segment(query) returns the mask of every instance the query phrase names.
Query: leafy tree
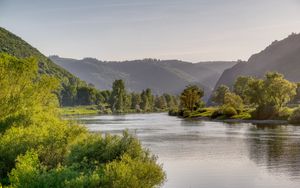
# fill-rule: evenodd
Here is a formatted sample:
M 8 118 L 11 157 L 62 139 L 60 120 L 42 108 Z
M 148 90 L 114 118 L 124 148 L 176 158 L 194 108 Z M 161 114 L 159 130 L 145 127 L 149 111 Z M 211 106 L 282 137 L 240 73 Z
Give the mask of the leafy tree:
M 155 108 L 164 110 L 165 109 L 167 108 L 167 103 L 164 96 L 156 96 L 155 99 Z
M 97 90 L 94 88 L 86 86 L 82 86 L 77 89 L 77 104 L 80 105 L 91 105 L 96 103 L 97 95 L 96 97 L 97 93 Z
M 249 90 L 249 83 L 253 81 L 254 79 L 253 77 L 247 76 L 241 76 L 237 78 L 234 84 L 234 90 L 233 88 L 234 93 L 238 95 L 243 99 L 244 103 L 248 104 L 249 102 L 249 98 L 248 100 L 246 92 Z
M 183 108 L 188 110 L 190 111 L 194 111 L 196 107 L 200 102 L 201 104 L 201 98 L 203 97 L 204 93 L 204 91 L 197 86 L 195 85 L 189 85 L 191 86 L 187 86 L 181 94 L 180 99 L 180 103 Z
M 57 110 L 58 102 L 55 93 L 57 90 L 58 85 L 53 78 L 46 76 L 39 76 L 37 73 L 37 65 L 35 61 L 31 59 L 20 59 L 5 55 L 0 55 L 0 83 L 1 87 L 0 98 L 0 125 L 1 129 L 0 138 L 0 178 L 1 184 L 11 187 L 37 188 L 42 187 L 46 188 L 55 187 L 61 188 L 66 187 L 111 187 L 112 185 L 118 187 L 126 186 L 135 187 L 154 187 L 159 185 L 165 180 L 165 175 L 161 167 L 157 162 L 155 157 L 142 147 L 138 140 L 126 133 L 122 136 L 113 136 L 90 133 L 83 127 L 78 126 L 71 122 L 61 119 Z
M 240 96 L 235 94 L 236 93 L 228 92 L 225 94 L 224 101 L 224 105 L 234 108 L 236 110 L 242 110 L 243 108 L 243 101 Z
M 133 93 L 135 92 L 131 93 L 131 100 L 132 98 L 131 102 L 132 100 L 131 105 L 131 109 L 135 109 L 139 110 L 140 109 L 140 105 L 142 101 L 141 96 L 139 93 Z
M 153 105 L 154 101 L 153 98 L 155 97 L 153 97 L 151 89 L 147 88 L 147 89 L 142 91 L 141 96 L 142 101 L 141 102 L 141 108 L 144 112 L 148 112 L 153 110 Z
M 276 72 L 270 72 L 266 74 L 265 79 L 265 86 L 268 98 L 271 102 L 272 103 L 281 108 L 282 107 L 290 101 L 296 94 L 296 84 L 293 83 L 285 79 L 283 75 Z
M 216 103 L 217 104 L 222 105 L 224 104 L 224 100 L 226 93 L 229 93 L 230 91 L 230 90 L 227 86 L 223 85 L 220 85 L 213 94 L 212 97 L 212 101 Z
M 125 112 L 126 106 L 126 98 L 127 96 L 125 88 L 125 84 L 123 80 L 115 80 L 112 87 L 112 92 L 110 98 L 110 102 L 111 110 L 114 112 Z
M 263 119 L 276 118 L 281 108 L 289 102 L 296 94 L 296 85 L 285 79 L 283 75 L 275 72 L 270 72 L 265 75 L 265 80 L 259 79 L 254 79 L 248 83 L 248 89 L 245 93 L 250 102 L 251 103 L 257 106 L 256 110 L 254 111 L 253 116 L 258 119 Z

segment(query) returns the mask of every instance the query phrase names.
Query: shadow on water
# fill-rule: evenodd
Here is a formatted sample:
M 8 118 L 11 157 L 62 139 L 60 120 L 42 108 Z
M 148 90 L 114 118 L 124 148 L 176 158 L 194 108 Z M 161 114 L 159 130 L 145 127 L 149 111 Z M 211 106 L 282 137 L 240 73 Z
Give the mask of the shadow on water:
M 249 157 L 260 166 L 266 167 L 270 172 L 278 174 L 284 174 L 288 173 L 290 178 L 295 178 L 300 179 L 300 136 L 299 127 L 283 125 L 254 125 L 250 126 L 249 131 L 250 137 L 247 138 L 247 144 L 249 148 Z

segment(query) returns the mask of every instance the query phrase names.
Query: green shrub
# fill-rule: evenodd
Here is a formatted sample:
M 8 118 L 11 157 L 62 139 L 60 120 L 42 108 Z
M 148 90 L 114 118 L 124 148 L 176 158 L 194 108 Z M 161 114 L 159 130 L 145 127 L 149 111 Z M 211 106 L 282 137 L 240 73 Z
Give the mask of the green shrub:
M 215 119 L 223 115 L 223 114 L 222 110 L 218 109 L 217 109 L 214 111 L 213 112 L 211 116 L 212 119 Z
M 224 109 L 222 111 L 224 116 L 228 117 L 229 118 L 238 114 L 236 110 L 232 107 L 228 106 L 230 107 L 224 107 Z
M 291 115 L 288 120 L 290 122 L 288 123 L 296 124 L 300 124 L 300 107 L 296 108 L 298 109 L 295 109 Z
M 293 112 L 293 110 L 291 108 L 285 107 L 283 109 L 282 107 L 279 111 L 278 116 L 276 119 L 281 120 L 288 120 L 291 115 Z
M 279 108 L 277 106 L 271 105 L 261 105 L 263 106 L 258 106 L 251 114 L 252 118 L 259 120 L 274 119 L 276 119 L 278 116 L 279 112 Z

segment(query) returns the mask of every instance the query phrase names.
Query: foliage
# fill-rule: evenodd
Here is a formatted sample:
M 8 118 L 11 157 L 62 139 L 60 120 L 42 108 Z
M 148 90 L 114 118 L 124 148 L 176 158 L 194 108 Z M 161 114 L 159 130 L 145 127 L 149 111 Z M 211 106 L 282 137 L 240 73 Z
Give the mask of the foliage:
M 121 113 L 125 111 L 125 106 L 127 94 L 125 88 L 125 84 L 123 80 L 115 80 L 112 87 L 112 92 L 110 98 L 110 102 L 111 110 L 114 112 L 119 112 Z
M 211 101 L 212 100 L 215 103 L 219 105 L 223 105 L 224 104 L 225 96 L 229 91 L 230 93 L 230 89 L 226 86 L 224 85 L 220 85 L 213 94 L 212 97 Z
M 249 88 L 246 92 L 246 96 L 248 97 L 250 102 L 255 104 L 259 106 L 265 106 L 267 105 L 276 106 L 280 108 L 287 104 L 296 94 L 296 85 L 285 79 L 283 75 L 275 72 L 271 72 L 267 73 L 264 80 L 257 79 L 253 79 L 253 80 L 249 82 Z
M 229 118 L 238 114 L 236 110 L 234 110 L 236 109 L 230 106 L 227 106 L 222 109 L 222 114 L 227 117 Z
M 183 108 L 187 110 L 192 112 L 192 111 L 196 110 L 197 107 L 201 106 L 201 98 L 203 97 L 204 93 L 204 91 L 197 86 L 195 85 L 189 85 L 191 86 L 187 86 L 181 94 L 180 99 L 180 103 L 182 107 Z
M 244 92 L 245 96 L 250 103 L 257 106 L 256 110 L 252 113 L 252 117 L 258 119 L 278 119 L 280 110 L 285 105 L 296 95 L 296 84 L 293 83 L 285 79 L 283 75 L 275 72 L 270 72 L 265 75 L 265 80 L 259 79 L 250 79 L 248 83 L 247 90 Z
M 56 113 L 56 109 L 58 102 L 54 92 L 57 91 L 58 83 L 54 78 L 47 76 L 37 77 L 37 64 L 35 60 L 30 58 L 28 59 L 20 59 L 4 54 L 0 54 L 0 84 L 1 88 L 0 97 L 0 132 L 5 130 L 11 122 L 14 122 L 15 126 L 19 126 L 21 123 L 23 127 L 34 123 L 41 123 L 46 124 L 53 120 L 47 117 L 59 114 Z
M 296 108 L 298 109 L 295 109 L 291 115 L 288 120 L 290 122 L 288 123 L 296 124 L 300 124 L 300 107 Z
M 227 106 L 234 108 L 235 110 L 239 110 L 239 111 L 243 109 L 243 101 L 240 96 L 236 95 L 236 94 L 231 92 L 227 92 L 224 97 L 224 105 Z
M 65 115 L 80 115 L 91 114 L 95 114 L 99 113 L 99 110 L 97 106 L 95 105 L 91 105 L 87 106 L 82 106 L 70 107 L 66 107 L 60 108 L 60 114 Z
M 234 84 L 233 91 L 236 94 L 241 97 L 243 101 L 245 104 L 249 104 L 249 103 L 246 93 L 249 89 L 249 83 L 251 83 L 254 79 L 253 77 L 247 76 L 241 76 L 237 78 Z
M 71 122 L 62 120 L 59 115 L 57 107 L 58 103 L 54 93 L 57 88 L 57 82 L 47 76 L 40 77 L 37 73 L 37 64 L 31 59 L 20 59 L 5 55 L 0 56 L 0 78 L 1 89 L 0 103 L 5 105 L 0 107 L 1 109 L 0 117 L 2 130 L 0 134 L 0 178 L 1 183 L 10 187 L 28 187 L 32 188 L 46 187 L 106 187 L 126 185 L 133 187 L 143 185 L 147 187 L 154 187 L 163 183 L 165 176 L 161 166 L 157 162 L 155 157 L 142 147 L 138 140 L 126 133 L 122 136 L 103 136 L 87 132 L 86 128 L 75 125 Z M 21 74 L 16 77 L 15 74 Z

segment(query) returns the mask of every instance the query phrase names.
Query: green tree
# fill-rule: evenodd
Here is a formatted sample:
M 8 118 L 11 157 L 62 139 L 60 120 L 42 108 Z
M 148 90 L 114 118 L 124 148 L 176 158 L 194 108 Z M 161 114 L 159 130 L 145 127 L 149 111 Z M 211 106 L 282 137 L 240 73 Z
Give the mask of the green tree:
M 87 86 L 82 86 L 77 89 L 77 104 L 80 105 L 89 105 L 96 104 L 96 100 L 97 90 L 95 88 Z
M 230 91 L 230 89 L 225 85 L 220 85 L 213 94 L 212 97 L 211 101 L 212 100 L 215 103 L 219 105 L 223 105 L 224 104 L 224 100 L 226 93 L 229 93 Z
M 138 93 L 133 92 L 132 94 L 131 92 L 131 99 L 132 97 L 131 104 L 131 109 L 135 109 L 138 110 L 140 109 L 140 105 L 142 101 L 141 97 L 142 96 Z
M 204 91 L 202 89 L 195 85 L 188 85 L 181 94 L 180 99 L 180 103 L 183 108 L 188 110 L 190 111 L 194 111 L 197 106 L 197 105 L 201 103 L 201 99 L 204 95 Z
M 243 101 L 240 96 L 235 94 L 236 93 L 228 92 L 225 94 L 224 101 L 224 105 L 234 108 L 236 110 L 242 110 L 243 108 Z
M 126 98 L 127 96 L 125 88 L 125 84 L 123 80 L 115 80 L 112 87 L 112 92 L 110 98 L 110 102 L 111 110 L 114 112 L 125 112 L 126 108 Z
M 254 79 L 253 77 L 247 76 L 241 76 L 237 78 L 234 84 L 233 90 L 235 94 L 239 95 L 243 100 L 245 104 L 248 104 L 249 103 L 249 99 L 247 97 L 246 93 L 249 89 L 249 83 L 253 81 Z
M 147 88 L 147 89 L 142 91 L 141 96 L 141 108 L 144 112 L 148 112 L 153 111 L 154 103 L 154 95 L 153 97 L 151 89 Z
M 158 109 L 165 110 L 167 107 L 167 103 L 164 96 L 156 96 L 155 99 L 155 105 L 154 105 L 156 109 Z

